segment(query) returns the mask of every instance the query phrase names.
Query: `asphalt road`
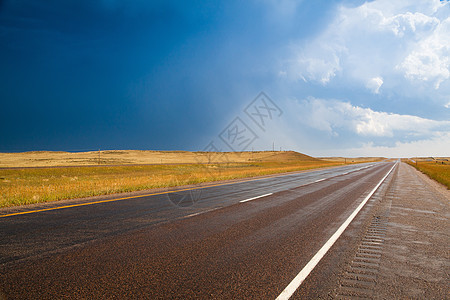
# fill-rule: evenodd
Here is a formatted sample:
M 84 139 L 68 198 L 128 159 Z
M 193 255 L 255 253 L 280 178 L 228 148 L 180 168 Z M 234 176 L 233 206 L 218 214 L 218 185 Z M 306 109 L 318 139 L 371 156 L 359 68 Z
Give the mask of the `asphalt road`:
M 63 207 L 53 204 L 33 209 L 42 211 L 31 212 L 26 209 L 19 212 L 0 211 L 0 297 L 17 299 L 94 298 L 133 298 L 162 299 L 172 298 L 275 299 L 355 210 L 393 166 L 392 161 L 354 165 L 220 185 L 203 188 L 95 203 L 84 201 L 64 202 Z M 312 298 L 325 295 L 330 288 L 334 278 L 340 271 L 336 270 L 343 252 L 355 245 L 349 242 L 333 246 L 294 294 L 292 298 Z M 346 230 L 358 238 L 357 226 L 369 222 L 363 218 L 374 203 L 369 202 Z M 392 172 L 380 188 L 389 183 Z

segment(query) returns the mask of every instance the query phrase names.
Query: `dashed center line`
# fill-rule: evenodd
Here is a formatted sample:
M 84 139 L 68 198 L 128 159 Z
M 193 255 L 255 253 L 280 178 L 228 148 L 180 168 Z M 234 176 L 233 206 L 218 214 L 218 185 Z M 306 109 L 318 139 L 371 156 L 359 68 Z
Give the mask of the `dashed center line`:
M 370 165 L 363 167 L 359 168 L 346 172 L 339 174 L 342 175 L 346 175 L 350 173 L 359 171 L 364 169 L 369 168 L 375 165 Z
M 268 196 L 273 194 L 274 193 L 269 193 L 267 194 L 266 194 L 258 196 L 243 200 L 239 201 L 240 203 L 244 203 L 253 200 Z M 333 177 L 323 178 L 319 179 L 312 182 L 301 185 L 298 187 L 306 186 L 311 184 L 320 182 L 334 177 L 336 176 L 331 176 Z M 339 174 L 341 175 L 344 175 L 367 168 L 372 166 L 374 165 L 369 165 L 358 169 L 343 173 Z
M 247 202 L 253 200 L 268 196 L 272 195 L 274 193 L 269 193 L 267 194 L 266 194 L 258 196 L 243 200 L 239 201 L 241 203 Z
M 220 209 L 222 207 L 218 207 L 210 209 L 203 211 L 199 211 L 201 212 L 194 213 L 184 216 L 183 216 L 178 219 L 184 219 L 196 216 L 207 213 Z

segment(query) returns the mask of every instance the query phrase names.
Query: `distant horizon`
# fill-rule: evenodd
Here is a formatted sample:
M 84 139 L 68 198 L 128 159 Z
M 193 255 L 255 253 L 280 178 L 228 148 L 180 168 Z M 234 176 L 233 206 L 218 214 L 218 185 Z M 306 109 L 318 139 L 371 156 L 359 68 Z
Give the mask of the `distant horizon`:
M 388 159 L 411 158 L 435 158 L 433 157 L 442 158 L 446 158 L 450 156 L 431 156 L 433 155 L 424 156 L 397 157 L 373 156 L 342 156 L 338 155 L 334 156 L 317 156 L 306 153 L 301 152 L 294 150 L 256 150 L 232 151 L 217 151 L 223 153 L 230 153 L 237 152 L 235 153 L 244 152 L 294 152 L 310 156 L 316 158 L 328 158 L 326 157 L 335 158 L 384 158 Z M 199 151 L 181 150 L 163 150 L 141 149 L 99 149 L 95 150 L 83 150 L 79 151 L 75 150 L 33 150 L 27 151 L 5 152 L 0 152 L 0 153 L 5 154 L 25 153 L 40 152 L 52 152 L 81 153 L 86 152 L 119 151 L 140 151 L 163 152 L 211 152 L 209 151 L 205 151 L 197 150 Z

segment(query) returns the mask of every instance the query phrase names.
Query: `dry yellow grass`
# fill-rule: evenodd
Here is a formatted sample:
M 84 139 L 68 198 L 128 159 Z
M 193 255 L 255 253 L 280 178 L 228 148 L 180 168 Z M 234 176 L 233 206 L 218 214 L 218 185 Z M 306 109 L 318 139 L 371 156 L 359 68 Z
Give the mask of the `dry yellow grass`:
M 305 160 L 313 160 L 314 158 L 306 155 L 291 151 L 276 152 L 268 151 L 242 152 L 199 152 L 177 151 L 150 151 L 128 150 L 109 150 L 105 151 L 85 152 L 74 153 L 70 152 L 62 152 L 40 151 L 17 153 L 0 153 L 0 168 L 11 167 L 43 167 L 66 166 L 108 165 L 152 164 L 208 163 L 244 162 L 276 160 L 280 161 Z
M 0 207 L 5 207 L 67 199 L 159 188 L 169 187 L 215 181 L 242 178 L 330 166 L 341 164 L 323 161 L 295 152 L 258 152 L 256 153 L 216 153 L 223 162 L 219 163 L 199 164 L 201 163 L 179 164 L 99 166 L 3 169 L 0 170 Z M 183 153 L 181 154 L 191 159 L 208 161 L 215 153 Z M 52 159 L 51 154 L 46 152 L 47 159 Z M 185 162 L 178 157 L 176 161 L 180 163 Z M 191 155 L 197 155 L 194 159 Z M 176 157 L 172 156 L 174 162 Z M 233 159 L 238 162 L 231 162 Z M 132 162 L 136 163 L 137 159 Z
M 431 178 L 445 185 L 450 190 L 450 163 L 448 158 L 431 159 L 425 158 L 415 158 L 414 161 L 408 160 L 407 162 L 411 165 Z

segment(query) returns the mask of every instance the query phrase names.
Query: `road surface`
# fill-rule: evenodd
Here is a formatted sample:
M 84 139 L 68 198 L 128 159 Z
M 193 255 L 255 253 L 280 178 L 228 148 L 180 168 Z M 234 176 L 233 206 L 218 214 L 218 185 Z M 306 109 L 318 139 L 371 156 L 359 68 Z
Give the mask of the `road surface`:
M 394 168 L 394 161 L 353 165 L 220 185 L 129 198 L 107 199 L 100 201 L 78 200 L 17 210 L 0 210 L 0 298 L 24 299 L 87 298 L 119 298 L 176 299 L 201 298 L 226 299 L 274 299 L 280 296 L 298 274 L 307 266 L 320 250 L 359 207 L 361 211 L 357 214 L 343 234 L 310 272 L 302 283 L 291 291 L 292 298 L 343 297 L 347 295 L 370 296 L 376 292 L 374 285 L 380 277 L 380 258 L 388 231 L 387 204 L 391 205 L 386 196 L 399 172 L 398 163 Z M 358 284 L 369 282 L 361 288 Z M 359 278 L 346 278 L 353 275 Z

